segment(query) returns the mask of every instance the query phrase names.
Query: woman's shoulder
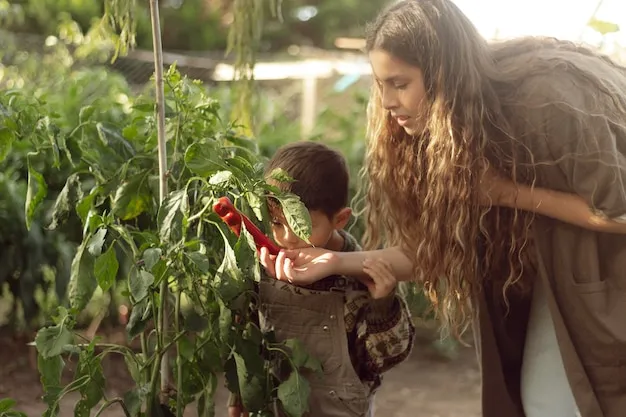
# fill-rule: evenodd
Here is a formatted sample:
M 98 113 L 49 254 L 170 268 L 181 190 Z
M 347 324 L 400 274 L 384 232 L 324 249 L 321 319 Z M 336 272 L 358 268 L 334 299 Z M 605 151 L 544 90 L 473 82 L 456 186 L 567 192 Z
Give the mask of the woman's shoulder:
M 626 99 L 626 68 L 593 50 L 568 43 L 556 43 L 536 44 L 534 48 L 528 47 L 524 48 L 512 43 L 500 47 L 496 55 L 496 65 L 502 77 L 512 87 L 511 96 L 527 105 L 558 104 L 573 105 L 579 107 L 602 105 L 604 96 L 614 96 L 620 94 Z M 509 48 L 508 53 L 501 52 Z

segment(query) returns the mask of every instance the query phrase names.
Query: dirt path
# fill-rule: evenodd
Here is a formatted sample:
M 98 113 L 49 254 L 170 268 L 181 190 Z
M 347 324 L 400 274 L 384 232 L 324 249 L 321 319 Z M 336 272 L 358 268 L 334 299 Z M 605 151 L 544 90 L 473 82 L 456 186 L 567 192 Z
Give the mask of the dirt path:
M 409 359 L 399 367 L 387 373 L 384 382 L 376 398 L 376 417 L 480 417 L 479 397 L 480 389 L 480 379 L 473 349 L 462 348 L 455 359 L 447 360 L 442 358 L 429 343 L 423 340 L 418 340 Z M 26 340 L 11 340 L 5 335 L 0 335 L 0 399 L 10 397 L 18 402 L 18 409 L 25 412 L 29 417 L 40 417 L 46 408 L 41 400 L 41 391 L 38 374 L 28 353 L 30 348 L 25 347 Z M 127 375 L 123 361 L 112 359 L 107 362 L 105 370 L 111 396 L 120 395 L 131 387 L 132 382 Z M 227 417 L 225 405 L 228 394 L 221 380 L 216 397 L 216 417 Z M 79 396 L 71 395 L 65 398 L 61 405 L 60 417 L 73 417 L 73 408 Z M 102 413 L 103 417 L 123 417 L 123 412 L 115 406 Z M 195 408 L 190 406 L 184 416 L 196 416 Z

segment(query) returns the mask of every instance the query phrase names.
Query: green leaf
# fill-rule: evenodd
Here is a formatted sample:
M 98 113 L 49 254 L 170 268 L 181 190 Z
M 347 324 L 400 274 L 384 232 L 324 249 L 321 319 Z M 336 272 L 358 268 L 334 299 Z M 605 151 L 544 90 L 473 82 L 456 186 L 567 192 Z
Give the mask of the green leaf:
M 614 33 L 620 31 L 620 25 L 610 22 L 598 19 L 594 16 L 589 20 L 588 25 L 590 27 L 601 35 L 605 35 L 610 33 Z
M 223 260 L 214 277 L 214 287 L 219 295 L 225 302 L 229 302 L 234 299 L 245 289 L 243 275 L 237 264 L 236 255 L 226 240 L 225 245 L 225 252 Z
M 11 151 L 13 142 L 15 138 L 14 133 L 8 128 L 5 127 L 0 129 L 0 162 L 3 162 L 6 157 Z
M 230 350 L 231 341 L 231 337 L 233 333 L 232 326 L 232 318 L 233 312 L 221 301 L 223 300 L 218 299 L 218 304 L 220 305 L 219 326 L 219 331 L 221 342 L 222 348 Z
M 86 105 L 81 108 L 79 112 L 79 123 L 83 123 L 89 119 L 93 114 L 96 108 L 92 105 Z
M 61 378 L 63 369 L 65 364 L 61 356 L 55 356 L 48 358 L 44 358 L 40 353 L 38 356 L 38 368 L 40 375 L 40 379 L 44 394 L 43 399 L 48 406 L 42 417 L 56 417 L 59 412 L 58 398 L 63 388 L 61 384 Z
M 115 281 L 119 267 L 119 263 L 116 254 L 114 244 L 111 244 L 105 253 L 98 257 L 95 262 L 94 271 L 97 281 L 102 291 L 106 292 L 111 288 Z
M 218 171 L 210 177 L 209 182 L 211 185 L 222 186 L 228 184 L 231 179 L 233 175 L 231 171 Z
M 117 189 L 112 202 L 112 211 L 115 215 L 123 220 L 129 220 L 135 218 L 144 212 L 150 207 L 151 201 L 151 196 L 147 181 L 147 175 L 136 175 L 130 180 L 125 182 Z
M 89 211 L 91 210 L 94 201 L 100 191 L 100 187 L 96 187 L 91 190 L 90 194 L 82 198 L 76 205 L 76 212 L 80 218 L 83 225 L 85 225 L 88 217 Z
M 37 208 L 40 206 L 47 194 L 47 185 L 42 175 L 33 168 L 31 158 L 37 155 L 37 153 L 30 153 L 27 155 L 28 177 L 28 182 L 25 206 L 25 220 L 27 229 L 29 230 Z
M 254 213 L 257 219 L 262 222 L 264 218 L 268 217 L 267 214 L 266 208 L 261 199 L 258 195 L 252 192 L 246 192 L 245 195 L 247 201 Z
M 11 409 L 17 404 L 16 401 L 10 398 L 0 399 L 0 413 L 7 411 Z
M 297 369 L 303 368 L 307 368 L 313 371 L 318 372 L 322 372 L 322 366 L 320 361 L 309 354 L 300 339 L 293 338 L 285 340 L 284 344 L 290 351 L 290 357 L 293 364 Z
M 264 377 L 264 361 L 259 350 L 259 346 L 243 341 L 239 351 L 233 353 L 236 365 L 238 380 L 239 390 L 244 407 L 248 410 L 257 410 L 262 409 L 265 404 L 265 389 L 262 377 Z
M 250 151 L 255 154 L 259 153 L 258 141 L 250 138 L 232 135 L 228 135 L 225 139 L 235 145 L 246 149 Z
M 126 327 L 126 331 L 130 340 L 132 340 L 140 334 L 145 328 L 148 322 L 152 317 L 152 311 L 151 304 L 148 298 L 145 298 L 133 305 L 129 319 Z
M 180 356 L 184 359 L 188 361 L 192 361 L 194 357 L 195 351 L 195 347 L 191 340 L 185 337 L 181 337 L 178 342 L 178 349 Z
M 94 272 L 95 259 L 86 248 L 88 243 L 91 239 L 85 238 L 78 248 L 72 262 L 70 280 L 68 287 L 70 306 L 75 309 L 79 310 L 83 310 L 91 299 L 97 286 L 97 281 Z
M 242 223 L 241 232 L 234 249 L 236 261 L 238 268 L 241 272 L 243 277 L 251 278 L 258 282 L 260 281 L 261 275 L 260 265 L 257 254 L 256 245 L 252 236 Z
M 183 219 L 188 216 L 189 206 L 188 197 L 185 190 L 178 190 L 171 193 L 163 202 L 159 210 L 158 215 L 159 235 L 162 241 L 167 242 L 176 242 L 183 238 Z
M 282 168 L 274 168 L 276 169 L 272 170 L 268 177 L 273 180 L 280 182 L 291 182 L 295 181 L 287 172 L 287 171 Z
M 81 397 L 75 406 L 74 413 L 74 417 L 90 417 L 90 410 L 97 405 L 103 397 L 105 383 L 101 361 L 101 357 L 94 355 L 95 341 L 92 341 L 87 349 L 81 351 L 79 355 L 79 360 L 75 378 L 76 379 L 86 378 L 85 383 L 81 384 L 79 390 Z
M 72 344 L 74 339 L 71 331 L 66 328 L 62 323 L 56 325 L 42 328 L 38 332 L 35 339 L 35 343 L 38 353 L 45 359 L 60 355 L 65 347 Z
M 83 198 L 81 187 L 78 174 L 75 173 L 69 176 L 63 188 L 57 197 L 53 208 L 52 219 L 51 223 L 48 227 L 48 229 L 53 230 L 66 220 L 71 210 L 77 202 Z
M 310 214 L 305 205 L 301 202 L 300 198 L 292 194 L 285 196 L 275 196 L 280 201 L 286 221 L 293 232 L 301 239 L 307 242 L 311 235 L 312 228 Z
M 96 127 L 99 137 L 102 142 L 106 147 L 111 149 L 125 160 L 131 159 L 136 153 L 132 145 L 118 132 L 106 127 L 99 122 Z
M 204 390 L 198 399 L 197 404 L 197 413 L 198 417 L 215 417 L 215 408 L 214 397 L 215 391 L 217 387 L 217 378 L 214 373 L 210 373 L 208 377 L 209 377 L 209 382 L 205 386 Z
M 150 287 L 154 282 L 155 278 L 152 274 L 142 269 L 132 268 L 129 278 L 129 290 L 131 294 L 136 302 L 142 300 L 147 297 Z
M 302 417 L 309 409 L 308 401 L 310 393 L 310 385 L 308 381 L 302 377 L 298 371 L 294 370 L 293 369 L 288 379 L 281 383 L 278 388 L 278 398 L 281 402 L 285 411 L 291 417 Z
M 103 245 L 104 245 L 107 232 L 107 228 L 99 228 L 88 241 L 87 248 L 88 251 L 92 256 L 97 257 L 101 255 Z
M 251 178 L 255 176 L 255 169 L 251 163 L 247 160 L 239 156 L 233 156 L 235 157 L 225 159 L 231 171 L 235 168 L 241 172 L 247 177 Z
M 189 146 L 185 153 L 185 164 L 191 171 L 200 176 L 204 177 L 208 177 L 220 170 L 227 169 L 223 161 L 223 157 L 222 150 L 215 143 L 209 142 L 205 142 L 201 143 L 195 143 Z
M 123 399 L 125 405 L 129 412 L 131 417 L 139 417 L 142 405 L 146 400 L 150 391 L 150 384 L 146 384 L 137 387 L 129 391 L 124 394 Z
M 158 263 L 160 259 L 163 251 L 159 248 L 149 248 L 144 251 L 143 258 L 144 262 L 144 266 L 148 271 L 152 271 L 153 267 Z
M 131 351 L 124 350 L 123 353 L 124 360 L 127 367 L 129 373 L 135 383 L 138 384 L 142 381 L 142 375 L 140 369 L 140 364 L 143 362 L 136 360 L 142 356 L 138 355 Z
M 210 263 L 206 255 L 198 251 L 188 253 L 184 253 L 202 273 L 208 273 L 210 267 Z

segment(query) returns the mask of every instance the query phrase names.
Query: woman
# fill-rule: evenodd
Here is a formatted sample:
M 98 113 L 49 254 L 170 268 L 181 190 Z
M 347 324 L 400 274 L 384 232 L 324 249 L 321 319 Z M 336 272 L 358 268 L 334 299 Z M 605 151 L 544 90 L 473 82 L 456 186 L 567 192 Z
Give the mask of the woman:
M 450 0 L 408 0 L 396 3 L 381 14 L 368 31 L 367 49 L 376 81 L 368 108 L 369 126 L 365 173 L 367 184 L 367 234 L 364 243 L 368 251 L 348 254 L 316 249 L 283 251 L 275 259 L 262 252 L 262 262 L 271 275 L 297 283 L 308 283 L 332 274 L 368 276 L 370 258 L 382 258 L 393 264 L 397 276 L 423 283 L 445 330 L 458 335 L 474 324 L 483 377 L 483 416 L 488 417 L 621 417 L 626 415 L 626 115 L 626 70 L 607 59 L 572 43 L 548 39 L 523 38 L 490 46 Z

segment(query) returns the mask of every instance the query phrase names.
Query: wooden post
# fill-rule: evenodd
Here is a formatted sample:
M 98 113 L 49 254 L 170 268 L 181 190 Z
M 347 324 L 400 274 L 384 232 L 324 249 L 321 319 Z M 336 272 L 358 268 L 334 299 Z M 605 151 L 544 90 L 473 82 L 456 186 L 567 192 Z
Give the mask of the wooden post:
M 317 76 L 311 74 L 307 74 L 302 81 L 301 108 L 301 139 L 307 139 L 315 127 L 316 115 L 317 87 Z

